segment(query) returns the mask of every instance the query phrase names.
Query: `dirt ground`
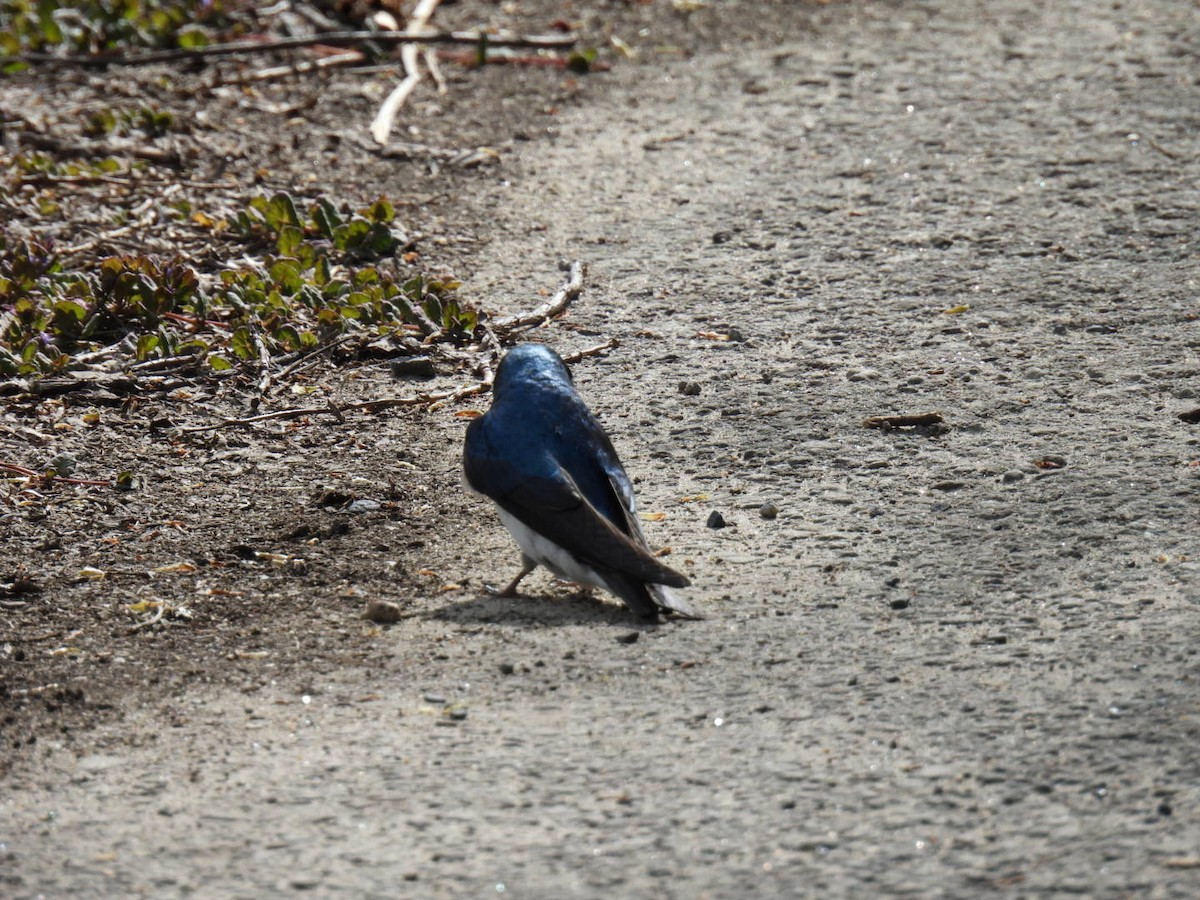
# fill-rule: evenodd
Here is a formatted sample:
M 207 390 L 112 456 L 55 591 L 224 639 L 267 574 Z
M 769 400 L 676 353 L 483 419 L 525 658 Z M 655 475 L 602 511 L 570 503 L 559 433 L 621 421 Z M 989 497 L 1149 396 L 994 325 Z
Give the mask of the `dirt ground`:
M 1200 895 L 1200 554 L 1200 427 L 1178 417 L 1200 405 L 1200 23 L 1190 2 L 716 3 L 686 14 L 666 3 L 463 2 L 445 8 L 449 26 L 509 17 L 532 32 L 556 18 L 580 19 L 595 43 L 615 33 L 638 53 L 591 77 L 501 67 L 452 76 L 450 95 L 413 106 L 410 135 L 431 146 L 496 149 L 494 164 L 469 168 L 374 155 L 357 142 L 383 91 L 345 74 L 263 87 L 249 105 L 236 95 L 198 96 L 240 185 L 402 198 L 423 259 L 464 279 L 463 299 L 501 315 L 535 307 L 573 258 L 588 264 L 586 289 L 564 318 L 530 335 L 568 353 L 616 337 L 619 347 L 574 366 L 577 385 L 608 427 L 638 489 L 648 538 L 690 577 L 704 621 L 640 627 L 619 605 L 536 574 L 520 599 L 495 599 L 483 589 L 515 574 L 518 553 L 487 505 L 460 486 L 461 411 L 486 406 L 485 397 L 430 411 L 302 419 L 195 434 L 177 430 L 241 413 L 234 395 L 163 398 L 86 423 L 87 405 L 6 406 L 0 419 L 0 459 L 32 466 L 72 451 L 85 478 L 133 468 L 141 487 L 121 495 L 82 487 L 1 508 L 0 581 L 34 583 L 0 607 L 0 894 L 12 897 L 427 897 L 1056 896 L 1186 898 Z M 312 380 L 335 403 L 411 392 L 380 363 L 328 368 Z M 136 630 L 128 605 L 156 599 L 188 612 Z M 867 416 L 934 413 L 940 425 L 867 429 Z M 369 599 L 397 602 L 406 618 L 385 628 L 360 619 Z M 313 99 L 285 139 L 272 107 Z M 3 86 L 28 105 L 45 87 L 32 78 Z M 207 154 L 188 173 L 196 183 L 218 177 Z M 445 370 L 432 387 L 462 385 L 470 373 Z M 101 90 L 93 74 L 71 90 Z

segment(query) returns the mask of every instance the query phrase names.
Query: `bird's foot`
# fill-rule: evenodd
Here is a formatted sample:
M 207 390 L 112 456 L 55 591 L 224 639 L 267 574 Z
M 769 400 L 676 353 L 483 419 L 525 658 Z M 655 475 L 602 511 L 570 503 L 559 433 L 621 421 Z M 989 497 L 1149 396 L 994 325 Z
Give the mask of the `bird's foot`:
M 536 566 L 527 563 L 512 581 L 501 590 L 495 592 L 494 588 L 488 588 L 489 592 L 501 597 L 513 597 L 518 595 L 518 587 L 520 583 Z

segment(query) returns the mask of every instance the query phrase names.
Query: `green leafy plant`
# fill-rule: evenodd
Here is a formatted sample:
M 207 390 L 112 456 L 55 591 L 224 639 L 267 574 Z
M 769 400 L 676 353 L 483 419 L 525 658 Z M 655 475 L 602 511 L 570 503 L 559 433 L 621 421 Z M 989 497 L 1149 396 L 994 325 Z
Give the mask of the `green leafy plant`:
M 480 318 L 454 297 L 458 282 L 402 276 L 384 258 L 400 245 L 392 227 L 396 211 L 385 198 L 354 211 L 319 199 L 301 216 L 292 197 L 280 194 L 252 199 L 228 231 L 241 239 L 266 245 L 273 251 L 254 262 L 221 271 L 206 284 L 181 260 L 131 256 L 106 258 L 90 271 L 66 271 L 50 249 L 34 242 L 0 239 L 0 375 L 38 374 L 70 368 L 74 354 L 122 342 L 137 360 L 194 353 L 217 372 L 270 355 L 291 354 L 352 331 L 368 340 L 399 330 L 414 331 L 428 338 L 462 343 L 474 339 Z
M 103 108 L 92 113 L 88 118 L 83 130 L 85 134 L 95 137 L 111 134 L 125 135 L 135 131 L 140 131 L 152 137 L 157 137 L 169 133 L 174 126 L 174 118 L 171 113 L 157 109 L 151 106 L 143 106 L 130 109 Z
M 18 178 L 36 180 L 42 175 L 48 178 L 109 175 L 121 171 L 123 165 L 113 157 L 105 157 L 80 162 L 56 160 L 53 156 L 38 152 L 20 152 L 9 158 L 11 167 Z
M 76 53 L 95 53 L 130 47 L 153 48 L 194 47 L 209 43 L 205 27 L 221 27 L 225 24 L 224 5 L 218 0 L 200 3 L 183 0 L 85 0 L 79 3 L 63 4 L 46 0 L 0 0 L 0 54 L 15 55 L 25 52 L 46 52 L 60 47 Z M 11 72 L 24 67 L 20 62 L 9 62 L 5 68 Z
M 390 227 L 396 217 L 394 207 L 384 197 L 357 211 L 340 210 L 327 199 L 321 198 L 314 202 L 302 219 L 293 200 L 287 193 L 278 193 L 270 197 L 260 196 L 252 199 L 245 210 L 238 213 L 230 228 L 232 235 L 252 243 L 274 244 L 280 255 L 294 257 L 306 265 L 315 263 L 317 256 L 334 251 L 333 255 L 339 258 L 359 260 L 380 258 L 395 251 L 400 243 Z

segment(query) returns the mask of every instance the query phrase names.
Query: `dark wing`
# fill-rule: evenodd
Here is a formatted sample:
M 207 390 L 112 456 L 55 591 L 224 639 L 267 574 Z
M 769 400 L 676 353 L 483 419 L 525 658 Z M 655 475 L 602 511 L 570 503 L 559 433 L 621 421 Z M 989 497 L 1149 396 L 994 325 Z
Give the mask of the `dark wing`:
M 641 581 L 682 587 L 688 584 L 686 577 L 665 566 L 650 554 L 644 545 L 622 531 L 584 498 L 568 475 L 561 468 L 554 478 L 523 478 L 518 486 L 495 500 L 499 505 L 535 531 L 548 537 L 582 562 L 599 571 L 611 570 Z
M 586 500 L 569 474 L 548 460 L 539 469 L 519 468 L 496 452 L 490 441 L 485 416 L 472 422 L 468 429 L 464 449 L 464 471 L 468 484 L 475 490 L 489 497 L 528 527 L 550 539 L 591 568 L 612 570 L 646 582 L 683 586 L 688 583 L 685 577 L 662 564 L 645 549 L 644 543 L 631 538 Z

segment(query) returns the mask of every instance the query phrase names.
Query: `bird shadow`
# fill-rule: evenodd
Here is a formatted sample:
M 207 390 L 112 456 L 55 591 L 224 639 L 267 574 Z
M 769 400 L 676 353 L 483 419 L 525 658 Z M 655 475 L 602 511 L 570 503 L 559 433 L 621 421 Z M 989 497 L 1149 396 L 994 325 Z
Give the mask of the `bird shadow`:
M 429 613 L 428 618 L 457 623 L 493 623 L 519 624 L 545 628 L 584 624 L 604 624 L 626 626 L 644 625 L 628 610 L 589 593 L 579 592 L 566 595 L 540 594 L 519 594 L 515 596 L 501 596 L 494 594 L 480 594 L 470 599 L 449 604 Z

